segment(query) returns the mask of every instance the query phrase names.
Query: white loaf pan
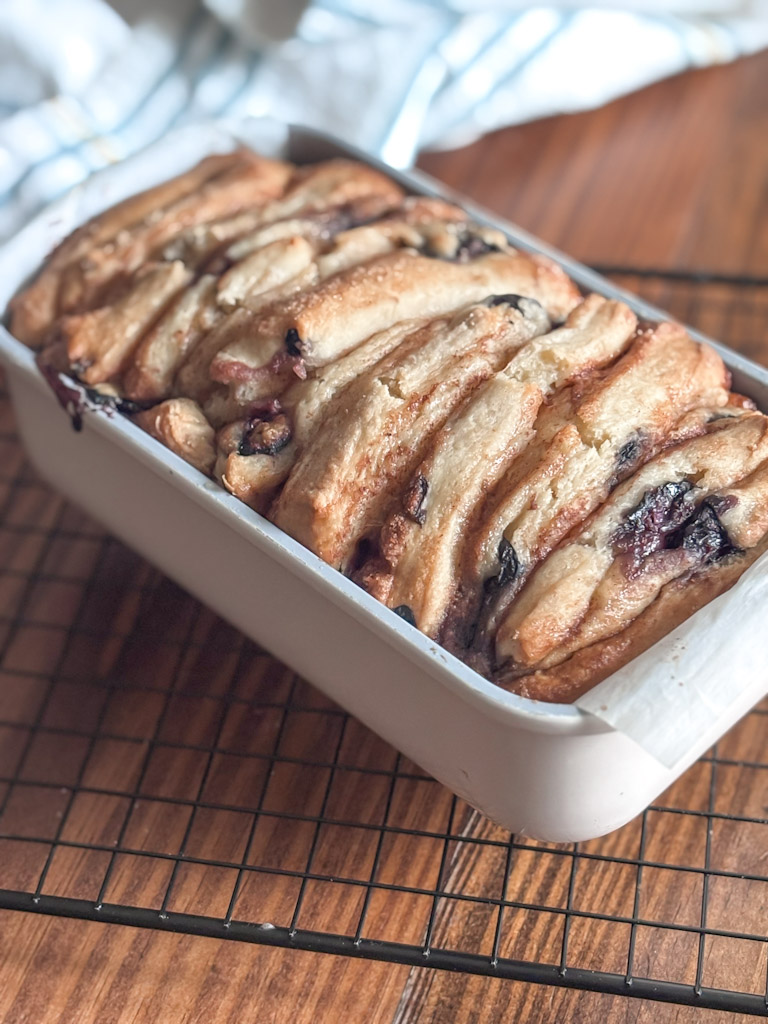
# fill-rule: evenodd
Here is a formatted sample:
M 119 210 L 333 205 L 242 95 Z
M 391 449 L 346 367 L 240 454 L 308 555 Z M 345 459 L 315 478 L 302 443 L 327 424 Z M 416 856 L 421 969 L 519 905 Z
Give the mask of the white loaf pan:
M 466 667 L 287 536 L 122 417 L 101 411 L 86 413 L 81 434 L 69 428 L 64 412 L 37 370 L 32 353 L 0 327 L 0 349 L 22 439 L 37 470 L 57 488 L 194 595 L 319 688 L 467 801 L 515 832 L 551 841 L 583 840 L 607 833 L 636 816 L 762 696 L 760 679 L 740 689 L 707 727 L 692 737 L 673 764 L 664 763 L 624 733 L 580 707 L 535 702 L 504 691 Z M 266 155 L 286 155 L 299 163 L 340 154 L 369 159 L 322 135 L 261 120 L 187 128 L 122 164 L 100 173 L 48 209 L 0 251 L 0 309 L 35 270 L 55 243 L 88 218 L 121 199 L 181 172 L 210 152 L 228 150 L 240 139 Z M 585 287 L 628 300 L 639 313 L 654 316 L 659 312 L 486 212 L 464 203 L 474 216 L 505 229 L 516 245 L 552 254 Z M 768 408 L 768 374 L 747 360 L 716 345 L 734 372 L 734 386 Z M 458 198 L 421 174 L 400 174 L 386 169 L 410 191 Z

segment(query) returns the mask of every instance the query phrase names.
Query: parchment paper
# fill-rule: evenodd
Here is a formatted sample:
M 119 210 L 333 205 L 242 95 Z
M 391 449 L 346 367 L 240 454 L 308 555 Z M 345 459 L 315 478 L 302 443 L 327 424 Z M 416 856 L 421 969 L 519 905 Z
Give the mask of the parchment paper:
M 576 704 L 635 740 L 641 747 L 670 769 L 683 758 L 737 706 L 746 710 L 768 692 L 768 555 L 764 555 L 747 570 L 733 588 L 705 606 L 643 654 L 580 698 Z

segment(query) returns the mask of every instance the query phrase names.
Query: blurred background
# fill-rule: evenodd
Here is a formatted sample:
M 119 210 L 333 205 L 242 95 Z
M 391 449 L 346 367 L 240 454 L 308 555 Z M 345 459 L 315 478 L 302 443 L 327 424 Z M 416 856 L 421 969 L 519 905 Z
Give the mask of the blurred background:
M 572 0 L 540 7 L 508 0 L 105 0 L 4 0 L 0 7 L 0 238 L 8 236 L 44 204 L 92 172 L 148 144 L 177 125 L 204 117 L 266 115 L 331 131 L 398 166 L 409 166 L 420 150 L 459 147 L 496 128 L 553 114 L 592 108 L 649 83 L 689 68 L 730 61 L 768 46 L 768 0 L 680 0 L 582 6 Z

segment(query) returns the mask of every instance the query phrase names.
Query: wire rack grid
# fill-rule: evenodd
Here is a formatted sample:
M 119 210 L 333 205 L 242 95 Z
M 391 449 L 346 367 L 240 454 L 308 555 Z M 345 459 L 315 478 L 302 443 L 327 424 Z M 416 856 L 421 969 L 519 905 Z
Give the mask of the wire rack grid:
M 609 837 L 581 844 L 549 844 L 516 837 L 490 822 L 135 556 L 46 487 L 24 461 L 4 392 L 0 415 L 0 907 L 342 954 L 768 1016 L 768 899 L 766 771 L 768 704 L 757 708 L 637 820 Z M 678 316 L 758 357 L 768 304 L 766 283 L 614 269 L 614 276 Z

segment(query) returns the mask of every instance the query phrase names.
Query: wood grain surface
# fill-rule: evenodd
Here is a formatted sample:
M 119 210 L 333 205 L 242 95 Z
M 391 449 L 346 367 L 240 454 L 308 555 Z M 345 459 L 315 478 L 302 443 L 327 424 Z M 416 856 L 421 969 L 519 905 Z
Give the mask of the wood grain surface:
M 420 944 L 428 933 L 431 946 L 557 964 L 570 966 L 624 973 L 631 947 L 635 975 L 695 983 L 705 883 L 709 935 L 700 953 L 703 985 L 760 994 L 765 988 L 768 947 L 732 934 L 768 935 L 766 747 L 768 714 L 753 713 L 657 802 L 657 809 L 606 838 L 574 847 L 519 841 L 509 856 L 508 834 L 474 812 L 288 671 L 251 645 L 49 491 L 22 462 L 6 401 L 0 404 L 0 780 L 0 834 L 1 886 L 42 893 L 237 919 Z M 701 283 L 622 275 L 620 280 L 759 360 L 768 357 L 768 204 L 768 55 L 680 77 L 593 112 L 507 129 L 459 152 L 424 155 L 423 168 L 582 260 L 598 265 L 748 275 L 753 284 Z M 0 1019 L 7 1024 L 121 1024 L 354 1021 L 408 1024 L 498 1024 L 515 1021 L 638 1024 L 736 1020 L 731 1013 L 206 938 L 5 911 L 0 913 Z

